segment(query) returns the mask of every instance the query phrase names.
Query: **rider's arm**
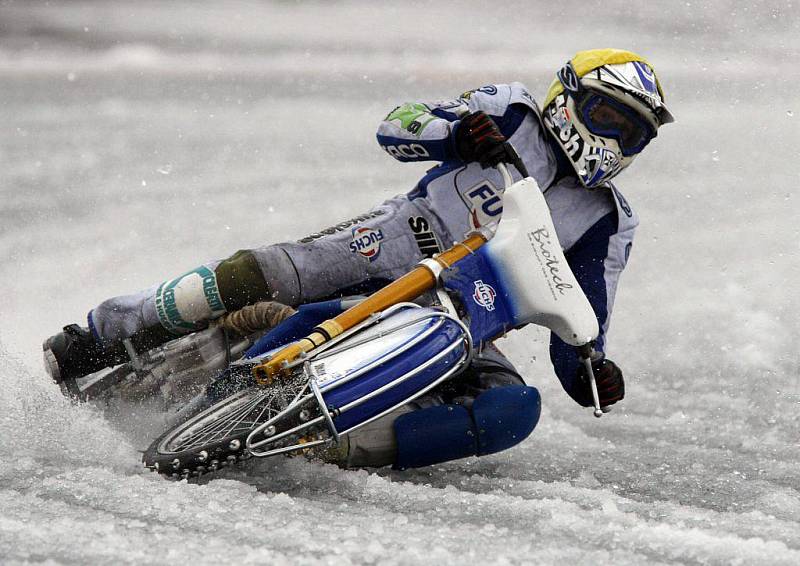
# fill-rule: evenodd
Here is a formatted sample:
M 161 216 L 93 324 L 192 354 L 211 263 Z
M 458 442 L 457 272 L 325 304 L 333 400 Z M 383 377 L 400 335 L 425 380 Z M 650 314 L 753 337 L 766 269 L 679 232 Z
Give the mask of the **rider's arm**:
M 406 103 L 396 108 L 385 117 L 378 128 L 377 139 L 380 146 L 389 154 L 400 161 L 424 161 L 428 160 L 445 161 L 457 159 L 455 145 L 454 128 L 458 123 L 458 116 L 454 113 L 436 106 L 420 103 Z M 459 105 L 453 108 L 458 109 Z
M 594 224 L 565 254 L 571 268 L 595 312 L 599 323 L 600 331 L 594 348 L 599 352 L 605 352 L 606 334 L 609 324 L 617 286 L 621 273 L 625 266 L 631 248 L 636 223 L 625 218 L 621 223 L 619 209 L 610 212 Z M 574 347 L 565 343 L 554 334 L 551 334 L 550 355 L 555 371 L 565 390 L 576 401 L 583 396 L 585 385 L 579 380 L 578 369 L 580 362 Z
M 510 85 L 489 85 L 463 93 L 459 98 L 433 103 L 409 102 L 397 107 L 385 117 L 378 128 L 377 137 L 379 145 L 392 156 L 402 162 L 430 160 L 444 162 L 461 159 L 456 149 L 455 138 L 461 115 L 482 110 L 492 118 L 506 138 L 510 138 L 522 122 L 527 112 L 532 111 L 532 100 L 522 84 L 514 83 Z

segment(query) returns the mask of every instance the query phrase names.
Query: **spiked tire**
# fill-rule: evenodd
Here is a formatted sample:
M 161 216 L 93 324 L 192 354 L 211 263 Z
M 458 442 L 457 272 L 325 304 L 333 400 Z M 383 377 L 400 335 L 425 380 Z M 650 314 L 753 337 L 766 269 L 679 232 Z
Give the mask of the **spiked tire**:
M 182 415 L 180 424 L 172 427 L 153 442 L 143 455 L 143 463 L 146 467 L 166 476 L 179 479 L 199 476 L 236 463 L 251 457 L 245 447 L 246 439 L 252 429 L 274 416 L 288 405 L 292 398 L 292 390 L 284 385 L 269 388 L 251 387 L 239 391 L 215 403 L 204 399 L 186 408 L 186 414 Z

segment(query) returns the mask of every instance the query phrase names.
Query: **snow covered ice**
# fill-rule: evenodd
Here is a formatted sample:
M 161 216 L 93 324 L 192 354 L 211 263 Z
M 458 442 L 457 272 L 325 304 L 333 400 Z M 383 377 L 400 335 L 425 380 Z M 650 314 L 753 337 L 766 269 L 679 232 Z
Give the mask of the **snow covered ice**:
M 0 286 L 0 563 L 140 563 L 156 561 L 329 564 L 402 563 L 799 564 L 800 558 L 800 413 L 798 188 L 800 12 L 792 2 L 639 3 L 613 2 L 506 2 L 486 12 L 485 3 L 139 2 L 0 3 Z M 487 83 L 521 80 L 541 99 L 557 67 L 579 49 L 614 45 L 650 56 L 663 82 L 675 119 L 618 182 L 642 218 L 630 264 L 623 277 L 610 333 L 610 355 L 627 373 L 627 398 L 600 421 L 567 398 L 549 369 L 545 332 L 526 329 L 499 343 L 544 398 L 541 424 L 527 441 L 508 452 L 409 472 L 349 471 L 299 458 L 262 462 L 190 483 L 166 481 L 141 469 L 139 451 L 158 433 L 163 415 L 148 408 L 117 416 L 66 401 L 41 369 L 40 341 L 108 296 L 138 289 L 212 258 L 270 241 L 298 238 L 410 188 L 426 167 L 393 162 L 374 142 L 374 128 L 385 114 L 401 101 L 444 98 Z

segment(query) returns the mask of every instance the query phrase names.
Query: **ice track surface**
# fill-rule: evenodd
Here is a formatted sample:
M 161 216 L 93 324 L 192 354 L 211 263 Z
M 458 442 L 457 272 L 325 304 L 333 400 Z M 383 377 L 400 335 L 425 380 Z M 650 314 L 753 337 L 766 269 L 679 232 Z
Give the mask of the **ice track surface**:
M 389 563 L 800 564 L 800 364 L 797 353 L 798 297 L 797 148 L 800 144 L 798 7 L 788 2 L 735 3 L 509 2 L 484 13 L 483 3 L 412 3 L 62 2 L 0 2 L 0 286 L 0 563 L 120 564 L 149 562 L 349 564 Z M 618 184 L 643 218 L 630 264 L 622 280 L 610 337 L 610 354 L 628 375 L 628 397 L 599 422 L 563 395 L 547 362 L 545 333 L 523 331 L 499 344 L 543 395 L 542 423 L 523 445 L 498 455 L 404 473 L 349 471 L 296 458 L 257 463 L 194 483 L 166 481 L 140 468 L 138 451 L 158 432 L 163 414 L 154 407 L 105 414 L 97 407 L 71 405 L 50 384 L 40 366 L 40 341 L 108 295 L 134 290 L 247 246 L 297 237 L 358 214 L 380 199 L 410 188 L 425 167 L 395 163 L 374 144 L 374 126 L 398 102 L 448 97 L 489 82 L 523 80 L 540 99 L 557 67 L 578 48 L 624 46 L 652 57 L 678 123 L 668 126 Z

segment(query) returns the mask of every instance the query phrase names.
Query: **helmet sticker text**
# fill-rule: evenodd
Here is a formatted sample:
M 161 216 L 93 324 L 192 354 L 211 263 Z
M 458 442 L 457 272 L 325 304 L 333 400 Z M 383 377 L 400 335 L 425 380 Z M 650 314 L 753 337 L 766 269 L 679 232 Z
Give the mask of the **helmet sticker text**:
M 580 80 L 570 61 L 565 66 L 560 69 L 557 75 L 565 90 L 572 92 L 578 92 L 580 88 Z

